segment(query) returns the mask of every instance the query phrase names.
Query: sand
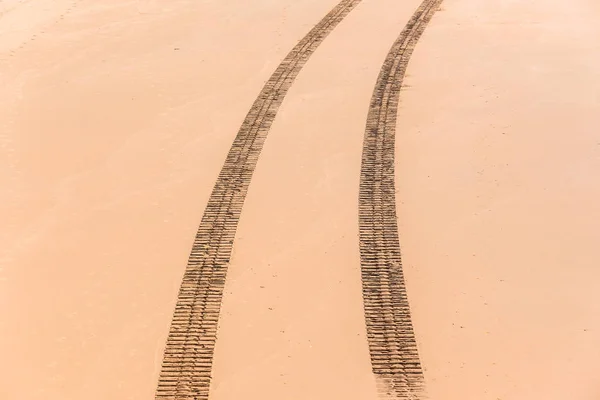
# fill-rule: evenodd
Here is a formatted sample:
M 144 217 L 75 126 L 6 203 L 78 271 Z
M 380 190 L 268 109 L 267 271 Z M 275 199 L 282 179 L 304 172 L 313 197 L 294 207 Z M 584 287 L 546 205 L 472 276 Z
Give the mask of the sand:
M 392 1 L 363 2 L 331 34 L 307 64 L 283 104 L 265 145 L 249 191 L 239 227 L 223 303 L 221 323 L 215 357 L 213 399 L 231 399 L 245 397 L 267 399 L 325 399 L 340 398 L 377 399 L 377 393 L 370 367 L 362 305 L 357 210 L 362 144 L 370 97 L 381 65 L 391 45 L 420 2 L 416 1 L 400 2 Z
M 233 138 L 262 85 L 293 45 L 335 5 L 336 1 L 234 1 L 0 0 L 0 333 L 0 400 L 148 399 L 154 396 L 167 333 L 190 247 L 211 190 Z M 598 254 L 600 143 L 600 26 L 600 6 L 589 0 L 558 1 L 445 0 L 413 54 L 402 94 L 397 131 L 397 175 L 399 230 L 414 324 L 431 400 L 595 399 L 600 393 L 596 379 L 600 342 Z M 420 1 L 364 0 L 323 43 L 304 68 L 283 103 L 260 158 L 240 221 L 223 302 L 211 393 L 213 399 L 377 399 L 371 371 L 362 308 L 357 229 L 358 186 L 363 135 L 370 97 L 385 54 Z
M 538 1 L 524 2 L 447 0 L 422 38 L 411 61 L 399 115 L 397 153 L 398 205 L 401 243 L 415 328 L 431 399 L 582 399 L 596 399 L 600 395 L 598 381 L 600 338 L 600 283 L 597 270 L 600 208 L 600 97 L 600 27 L 597 23 L 600 9 L 590 1 Z
M 145 399 L 153 397 L 169 325 L 190 246 L 215 179 L 243 117 L 266 79 L 289 50 L 335 3 L 318 1 L 250 4 L 243 2 L 170 2 L 167 8 L 158 2 L 95 1 L 81 2 L 68 18 L 38 26 L 39 35 L 21 48 L 0 53 L 0 93 L 2 204 L 0 211 L 2 248 L 0 282 L 0 352 L 2 356 L 0 399 Z M 16 9 L 23 25 L 35 7 Z

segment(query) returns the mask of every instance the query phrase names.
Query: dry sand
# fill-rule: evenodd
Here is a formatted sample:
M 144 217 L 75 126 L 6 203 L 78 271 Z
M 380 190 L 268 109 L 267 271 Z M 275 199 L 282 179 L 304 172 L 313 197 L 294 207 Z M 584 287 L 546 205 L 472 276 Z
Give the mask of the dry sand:
M 270 2 L 220 1 L 207 2 L 171 1 L 166 7 L 157 1 L 94 0 L 80 2 L 67 18 L 42 21 L 35 31 L 43 32 L 20 48 L 5 40 L 14 25 L 4 26 L 5 18 L 20 19 L 21 26 L 28 26 L 30 13 L 38 12 L 33 1 L 4 15 L 0 21 L 0 93 L 1 195 L 0 350 L 2 356 L 0 398 L 10 400 L 149 399 L 154 394 L 164 345 L 178 289 L 194 235 L 210 191 L 232 141 L 248 109 L 263 84 L 286 53 L 332 7 L 335 1 Z
M 148 399 L 154 396 L 167 331 L 192 240 L 216 177 L 239 126 L 263 84 L 287 52 L 337 1 L 242 1 L 0 0 L 0 355 L 0 400 Z M 600 6 L 589 0 L 504 1 L 446 0 L 419 44 L 410 64 L 399 115 L 397 153 L 398 215 L 407 283 L 427 385 L 432 400 L 597 399 L 600 393 L 597 376 L 600 347 L 600 286 L 597 223 L 600 219 L 600 24 Z M 307 64 L 283 104 L 262 153 L 241 218 L 223 304 L 211 399 L 376 399 L 362 312 L 357 231 L 358 182 L 364 125 L 373 86 L 386 52 L 420 1 L 364 0 L 331 34 Z
M 600 393 L 600 276 L 598 256 L 600 204 L 600 6 L 584 0 L 561 1 L 447 0 L 422 38 L 412 58 L 399 115 L 397 150 L 397 177 L 400 237 L 415 328 L 430 395 L 433 400 L 599 399 Z

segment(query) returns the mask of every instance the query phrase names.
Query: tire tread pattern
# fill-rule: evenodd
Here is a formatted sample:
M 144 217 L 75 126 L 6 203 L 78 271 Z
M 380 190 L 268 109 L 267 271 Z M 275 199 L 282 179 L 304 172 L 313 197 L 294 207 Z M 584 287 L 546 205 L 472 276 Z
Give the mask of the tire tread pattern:
M 246 194 L 262 148 L 274 119 L 283 100 L 293 82 L 306 62 L 325 38 L 361 0 L 342 0 L 292 49 L 266 83 L 247 115 L 231 147 L 212 192 L 196 235 L 180 289 L 166 345 L 155 398 L 163 400 L 206 400 L 209 396 L 213 356 L 216 341 L 220 311 L 228 265 L 232 254 L 234 238 Z
M 414 49 L 425 28 L 441 4 L 441 0 L 425 0 L 414 14 L 391 48 L 381 69 L 371 100 L 364 140 L 360 182 L 359 207 L 359 233 L 364 309 L 372 369 L 377 379 L 381 397 L 407 400 L 420 398 L 423 394 L 423 375 L 413 328 L 402 267 L 397 222 L 395 188 L 395 134 L 400 92 L 408 63 Z

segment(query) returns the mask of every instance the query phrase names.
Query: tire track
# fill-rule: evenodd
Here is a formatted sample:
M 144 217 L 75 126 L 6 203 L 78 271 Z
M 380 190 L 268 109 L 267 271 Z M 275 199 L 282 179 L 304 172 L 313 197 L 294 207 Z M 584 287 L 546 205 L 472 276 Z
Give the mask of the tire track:
M 196 236 L 180 290 L 166 346 L 155 399 L 188 400 L 208 400 L 214 350 L 221 303 L 228 265 L 231 255 L 234 237 L 248 187 L 269 129 L 286 94 L 294 80 L 306 62 L 325 38 L 361 0 L 342 0 L 292 49 L 267 82 L 247 115 L 234 141 L 211 194 Z
M 371 101 L 367 121 L 363 147 L 359 201 L 359 232 L 364 309 L 372 368 L 378 382 L 378 388 L 383 398 L 416 399 L 423 395 L 423 375 L 411 319 L 401 262 L 396 210 L 394 165 L 395 159 L 395 133 L 400 91 L 408 63 L 414 48 L 427 25 L 441 4 L 442 0 L 424 0 L 392 46 L 380 71 Z

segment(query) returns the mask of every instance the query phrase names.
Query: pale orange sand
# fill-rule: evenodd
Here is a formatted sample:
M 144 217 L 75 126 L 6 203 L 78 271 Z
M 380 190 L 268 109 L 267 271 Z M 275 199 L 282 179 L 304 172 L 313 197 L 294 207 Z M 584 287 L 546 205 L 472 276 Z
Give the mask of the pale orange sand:
M 139 400 L 153 398 L 170 321 L 190 248 L 207 200 L 233 138 L 260 89 L 286 54 L 338 1 L 242 1 L 0 0 L 0 400 Z M 595 400 L 600 393 L 597 376 L 600 347 L 600 258 L 596 251 L 600 213 L 600 7 L 591 0 L 502 1 L 445 0 L 419 43 L 410 63 L 401 100 L 397 131 L 397 194 L 401 244 L 414 324 L 431 400 Z M 213 371 L 211 399 L 376 399 L 375 381 L 370 370 L 362 307 L 358 242 L 358 190 L 362 143 L 371 92 L 386 52 L 421 1 L 365 0 L 322 43 L 300 74 L 281 107 L 261 155 L 241 217 L 225 292 Z
M 397 178 L 400 237 L 415 328 L 431 400 L 566 400 L 595 400 L 600 394 L 600 277 L 598 245 L 600 233 L 600 6 L 586 0 L 510 2 L 504 1 L 446 0 L 421 40 L 411 60 L 399 115 L 397 150 Z

